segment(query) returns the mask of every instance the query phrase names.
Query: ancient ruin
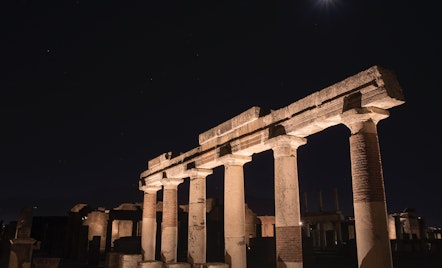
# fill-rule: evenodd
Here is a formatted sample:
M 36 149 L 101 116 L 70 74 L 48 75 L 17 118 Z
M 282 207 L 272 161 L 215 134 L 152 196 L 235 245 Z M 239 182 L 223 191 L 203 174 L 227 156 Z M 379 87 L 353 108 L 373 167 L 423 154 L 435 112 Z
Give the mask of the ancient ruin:
M 147 170 L 140 174 L 139 188 L 144 192 L 142 224 L 142 267 L 158 267 L 157 262 L 171 264 L 175 267 L 189 267 L 189 263 L 194 265 L 203 264 L 207 267 L 222 267 L 243 268 L 247 266 L 246 256 L 244 180 L 243 165 L 253 160 L 251 156 L 269 150 L 273 151 L 274 158 L 276 267 L 303 268 L 301 224 L 297 164 L 297 147 L 307 144 L 308 136 L 339 124 L 345 124 L 351 131 L 349 142 L 352 172 L 358 267 L 368 267 L 391 268 L 392 264 L 382 166 L 376 124 L 389 116 L 388 109 L 405 103 L 401 87 L 392 72 L 376 65 L 368 69 L 279 109 L 267 112 L 259 107 L 253 107 L 233 118 L 199 135 L 199 146 L 184 153 L 178 154 L 167 152 L 149 161 Z M 224 196 L 228 196 L 224 204 L 224 232 L 225 258 L 224 263 L 211 264 L 206 258 L 207 239 L 205 225 L 206 180 L 217 166 L 224 166 Z M 177 261 L 177 187 L 185 179 L 190 179 L 188 229 L 188 263 L 180 265 Z M 163 212 L 161 236 L 161 260 L 155 260 L 156 226 L 155 206 L 158 190 L 163 190 Z

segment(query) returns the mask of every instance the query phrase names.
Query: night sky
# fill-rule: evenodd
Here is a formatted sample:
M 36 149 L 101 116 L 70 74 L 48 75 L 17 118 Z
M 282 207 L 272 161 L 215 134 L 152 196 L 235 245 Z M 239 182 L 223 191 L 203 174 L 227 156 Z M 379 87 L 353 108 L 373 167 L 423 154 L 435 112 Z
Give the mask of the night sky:
M 394 71 L 402 87 L 406 102 L 390 110 L 390 117 L 380 122 L 378 127 L 388 212 L 393 213 L 412 207 L 430 225 L 442 226 L 441 197 L 442 193 L 440 115 L 441 96 L 440 79 L 441 69 L 440 15 L 436 13 L 436 2 L 398 1 L 301 0 L 297 1 L 72 1 L 60 0 L 48 1 L 6 0 L 0 6 L 1 59 L 0 86 L 1 113 L 0 220 L 16 220 L 22 207 L 33 206 L 35 216 L 66 215 L 75 204 L 82 203 L 110 209 L 127 202 L 142 202 L 142 193 L 138 188 L 139 174 L 147 169 L 147 161 L 167 151 L 185 152 L 198 146 L 198 135 L 254 106 L 270 109 L 279 109 L 376 64 Z M 338 187 L 340 207 L 347 216 L 353 215 L 348 137 L 351 133 L 343 124 L 308 137 L 307 144 L 298 149 L 300 191 L 308 193 L 308 206 L 311 211 L 318 209 L 317 192 L 322 189 L 325 209 L 333 209 L 332 188 Z M 271 150 L 252 157 L 254 161 L 245 165 L 246 203 L 260 215 L 273 214 L 273 158 Z M 207 179 L 208 197 L 223 197 L 223 168 L 219 167 Z M 188 186 L 188 180 L 180 186 L 180 202 L 186 202 Z

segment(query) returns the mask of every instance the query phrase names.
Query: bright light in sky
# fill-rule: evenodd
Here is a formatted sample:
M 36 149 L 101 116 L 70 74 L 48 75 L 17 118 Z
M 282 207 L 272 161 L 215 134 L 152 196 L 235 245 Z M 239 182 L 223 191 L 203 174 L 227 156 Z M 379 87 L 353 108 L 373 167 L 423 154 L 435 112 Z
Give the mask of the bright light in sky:
M 316 7 L 324 10 L 324 9 L 328 11 L 334 8 L 336 8 L 340 1 L 341 0 L 313 0 L 315 1 L 314 6 Z

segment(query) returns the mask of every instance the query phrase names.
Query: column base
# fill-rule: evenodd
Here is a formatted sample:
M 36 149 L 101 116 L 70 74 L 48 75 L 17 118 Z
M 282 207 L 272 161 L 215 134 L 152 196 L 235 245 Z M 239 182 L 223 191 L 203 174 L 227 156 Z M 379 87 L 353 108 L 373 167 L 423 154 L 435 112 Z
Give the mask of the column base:
M 229 268 L 229 264 L 223 263 L 206 263 L 205 266 L 205 268 Z
M 191 264 L 189 263 L 181 262 L 177 262 L 179 263 L 166 263 L 165 266 L 167 268 L 191 268 Z
M 229 268 L 229 265 L 225 263 L 196 263 L 192 264 L 191 268 Z
M 137 267 L 138 268 L 163 268 L 165 267 L 163 262 L 154 260 L 150 260 L 148 261 L 144 261 L 138 262 Z

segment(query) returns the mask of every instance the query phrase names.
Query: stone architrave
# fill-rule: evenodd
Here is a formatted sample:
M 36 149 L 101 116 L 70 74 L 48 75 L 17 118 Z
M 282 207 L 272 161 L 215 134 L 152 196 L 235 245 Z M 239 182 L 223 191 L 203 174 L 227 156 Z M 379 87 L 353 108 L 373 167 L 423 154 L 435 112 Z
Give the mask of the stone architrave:
M 350 148 L 354 210 L 355 219 L 356 239 L 358 262 L 359 268 L 367 268 L 371 267 L 384 268 L 393 268 L 391 250 L 388 232 L 388 223 L 383 175 L 379 144 L 377 130 L 376 126 L 379 121 L 389 116 L 389 111 L 377 108 L 371 107 L 369 108 L 359 108 L 348 110 L 342 114 L 342 121 L 351 131 L 351 135 L 349 139 Z
M 275 204 L 275 220 L 276 242 L 276 260 L 278 268 L 303 268 L 302 247 L 302 231 L 299 194 L 297 155 L 297 148 L 306 143 L 306 139 L 292 136 L 283 135 L 275 137 L 267 142 L 272 148 L 274 156 L 274 164 Z
M 242 268 L 247 267 L 245 235 L 245 205 L 244 182 L 244 176 L 243 165 L 253 159 L 249 156 L 227 155 L 220 158 L 220 159 L 224 164 L 225 169 L 224 198 L 224 227 L 225 249 L 225 262 L 230 265 L 231 268 Z

